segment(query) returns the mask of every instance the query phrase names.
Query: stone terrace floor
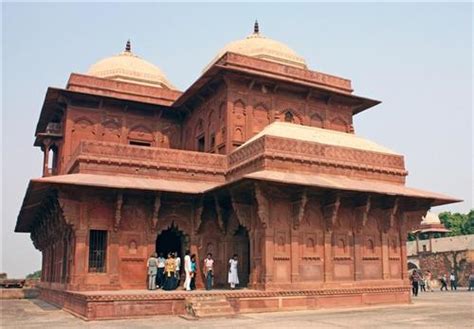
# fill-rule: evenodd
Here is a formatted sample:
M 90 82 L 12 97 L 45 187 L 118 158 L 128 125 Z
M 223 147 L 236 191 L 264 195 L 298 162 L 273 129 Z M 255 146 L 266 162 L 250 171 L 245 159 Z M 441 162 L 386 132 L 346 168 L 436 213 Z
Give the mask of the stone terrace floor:
M 241 329 L 252 328 L 299 328 L 404 328 L 473 328 L 474 318 L 474 292 L 469 292 L 464 289 L 460 289 L 456 292 L 432 292 L 422 293 L 416 297 L 411 305 L 379 306 L 360 308 L 356 308 L 269 313 L 251 314 L 240 315 L 231 319 L 210 319 L 194 321 L 188 321 L 179 317 L 167 316 L 160 316 L 137 319 L 85 322 L 57 308 L 39 300 L 1 300 L 1 328 L 99 328 L 164 328 L 168 329 L 179 328 L 237 328 Z

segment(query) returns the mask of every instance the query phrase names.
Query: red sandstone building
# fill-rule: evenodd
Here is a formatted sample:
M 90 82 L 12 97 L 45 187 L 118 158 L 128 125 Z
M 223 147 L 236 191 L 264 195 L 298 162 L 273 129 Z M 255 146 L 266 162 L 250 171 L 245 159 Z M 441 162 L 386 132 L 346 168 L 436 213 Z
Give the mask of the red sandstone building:
M 95 63 L 86 74 L 71 74 L 66 88 L 48 88 L 35 133 L 35 145 L 44 152 L 43 177 L 30 181 L 17 221 L 16 232 L 29 232 L 35 247 L 42 252 L 41 297 L 85 318 L 94 319 L 139 315 L 184 313 L 185 292 L 146 292 L 146 261 L 151 252 L 189 249 L 198 256 L 200 265 L 206 253 L 212 252 L 216 261 L 216 286 L 226 285 L 227 261 L 234 252 L 240 256 L 239 276 L 246 289 L 234 292 L 221 291 L 233 309 L 240 312 L 285 309 L 303 309 L 346 304 L 401 303 L 410 301 L 407 274 L 406 237 L 430 207 L 457 201 L 447 196 L 405 187 L 406 172 L 403 155 L 354 134 L 353 116 L 376 105 L 379 101 L 355 95 L 350 80 L 310 70 L 303 59 L 285 45 L 261 35 L 256 25 L 254 34 L 226 46 L 206 67 L 199 78 L 184 92 L 177 91 L 157 67 L 135 55 L 128 44 L 124 52 Z

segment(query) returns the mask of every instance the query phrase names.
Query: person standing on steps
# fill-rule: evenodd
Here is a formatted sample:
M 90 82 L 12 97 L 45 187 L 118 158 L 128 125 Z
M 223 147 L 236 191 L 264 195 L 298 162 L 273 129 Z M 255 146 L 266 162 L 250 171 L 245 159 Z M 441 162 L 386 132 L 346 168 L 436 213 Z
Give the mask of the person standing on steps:
M 208 253 L 206 258 L 204 261 L 204 272 L 206 279 L 206 290 L 212 290 L 214 272 L 213 269 L 214 261 L 212 258 L 212 253 Z
M 228 283 L 230 284 L 230 288 L 233 289 L 239 284 L 238 271 L 238 255 L 234 254 L 232 258 L 229 260 L 229 264 Z
M 186 291 L 190 291 L 191 290 L 190 286 L 191 280 L 191 272 L 192 274 L 191 262 L 190 251 L 188 250 L 186 250 L 184 260 L 184 267 L 185 275 L 184 288 Z
M 197 273 L 196 255 L 194 254 L 192 255 L 191 256 L 191 271 L 192 269 L 191 276 L 190 289 L 193 290 L 195 290 L 196 289 L 195 280 Z
M 156 253 L 153 253 L 150 257 L 147 262 L 148 276 L 148 289 L 151 290 L 155 290 L 156 288 L 156 279 L 158 264 L 156 256 Z
M 175 250 L 174 255 L 176 266 L 175 274 L 176 278 L 176 288 L 179 284 L 180 280 L 180 273 L 181 263 L 181 259 L 178 255 L 177 250 L 176 252 Z
M 169 252 L 168 257 L 165 262 L 165 277 L 163 287 L 164 290 L 172 290 L 176 289 L 176 279 L 175 275 L 176 265 L 174 254 L 174 253 Z
M 160 252 L 158 257 L 157 260 L 158 264 L 157 275 L 156 283 L 157 281 L 157 288 L 162 288 L 164 281 L 164 275 L 165 263 L 165 259 L 162 252 Z

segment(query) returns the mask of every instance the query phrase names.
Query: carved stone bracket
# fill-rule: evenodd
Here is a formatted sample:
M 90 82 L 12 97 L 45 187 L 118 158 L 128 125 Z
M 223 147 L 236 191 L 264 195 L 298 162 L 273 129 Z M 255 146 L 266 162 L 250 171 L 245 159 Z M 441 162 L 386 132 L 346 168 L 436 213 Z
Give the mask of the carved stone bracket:
M 118 227 L 119 228 L 122 216 L 123 195 L 123 193 L 121 192 L 119 192 L 117 195 L 115 211 L 114 226 L 113 228 L 115 232 L 118 231 Z
M 199 197 L 195 204 L 194 211 L 194 230 L 195 234 L 197 234 L 200 228 L 202 221 L 202 215 L 204 207 L 204 202 L 203 197 Z
M 238 200 L 235 193 L 232 189 L 230 192 L 231 196 L 231 204 L 239 224 L 246 228 L 250 231 L 251 229 L 251 212 L 252 206 L 249 205 L 238 201 Z
M 264 229 L 267 228 L 269 220 L 269 201 L 263 190 L 263 189 L 260 184 L 256 183 L 255 186 L 255 196 L 257 203 L 257 214 L 261 224 Z
M 411 211 L 403 211 L 401 217 L 399 228 L 400 232 L 400 236 L 406 236 L 407 232 L 409 232 L 415 230 L 419 225 L 421 221 L 423 216 L 425 216 L 429 208 L 419 209 L 421 210 Z
M 162 193 L 158 192 L 155 194 L 155 198 L 153 207 L 153 211 L 151 219 L 152 230 L 155 231 L 157 230 L 157 227 L 159 219 L 159 213 L 161 205 L 161 194 Z
M 366 225 L 368 220 L 372 204 L 371 196 L 367 194 L 367 196 L 362 204 L 357 206 L 354 208 L 355 224 L 355 228 L 356 232 L 360 233 Z
M 392 228 L 395 226 L 397 216 L 399 209 L 399 197 L 392 199 L 388 202 L 388 207 L 384 208 L 383 211 L 383 215 L 381 218 L 382 222 L 380 226 L 382 232 L 386 233 Z
M 62 197 L 58 197 L 59 206 L 60 206 L 63 215 L 66 223 L 74 228 L 79 221 L 80 208 L 80 204 L 79 202 L 68 199 Z
M 326 229 L 328 232 L 333 231 L 334 227 L 336 226 L 337 218 L 341 202 L 339 193 L 329 198 L 329 200 L 322 205 L 322 212 L 325 223 Z
M 213 199 L 214 197 L 214 202 L 217 218 L 217 222 L 220 229 L 224 234 L 226 233 L 225 226 L 223 220 L 223 210 L 219 203 L 219 201 L 217 195 L 214 194 Z
M 305 211 L 308 199 L 307 192 L 308 191 L 304 190 L 301 195 L 301 197 L 298 201 L 294 202 L 293 201 L 292 207 L 293 227 L 296 231 L 298 229 L 304 217 L 305 213 Z

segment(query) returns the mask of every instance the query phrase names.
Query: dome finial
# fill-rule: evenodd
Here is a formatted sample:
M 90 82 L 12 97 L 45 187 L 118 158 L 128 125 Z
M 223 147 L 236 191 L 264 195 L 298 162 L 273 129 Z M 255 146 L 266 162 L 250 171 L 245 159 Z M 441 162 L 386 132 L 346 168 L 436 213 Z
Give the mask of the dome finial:
M 254 27 L 254 34 L 258 34 L 259 32 L 259 25 L 258 20 L 255 20 Z
M 126 43 L 125 52 L 131 52 L 131 43 L 129 38 Z

